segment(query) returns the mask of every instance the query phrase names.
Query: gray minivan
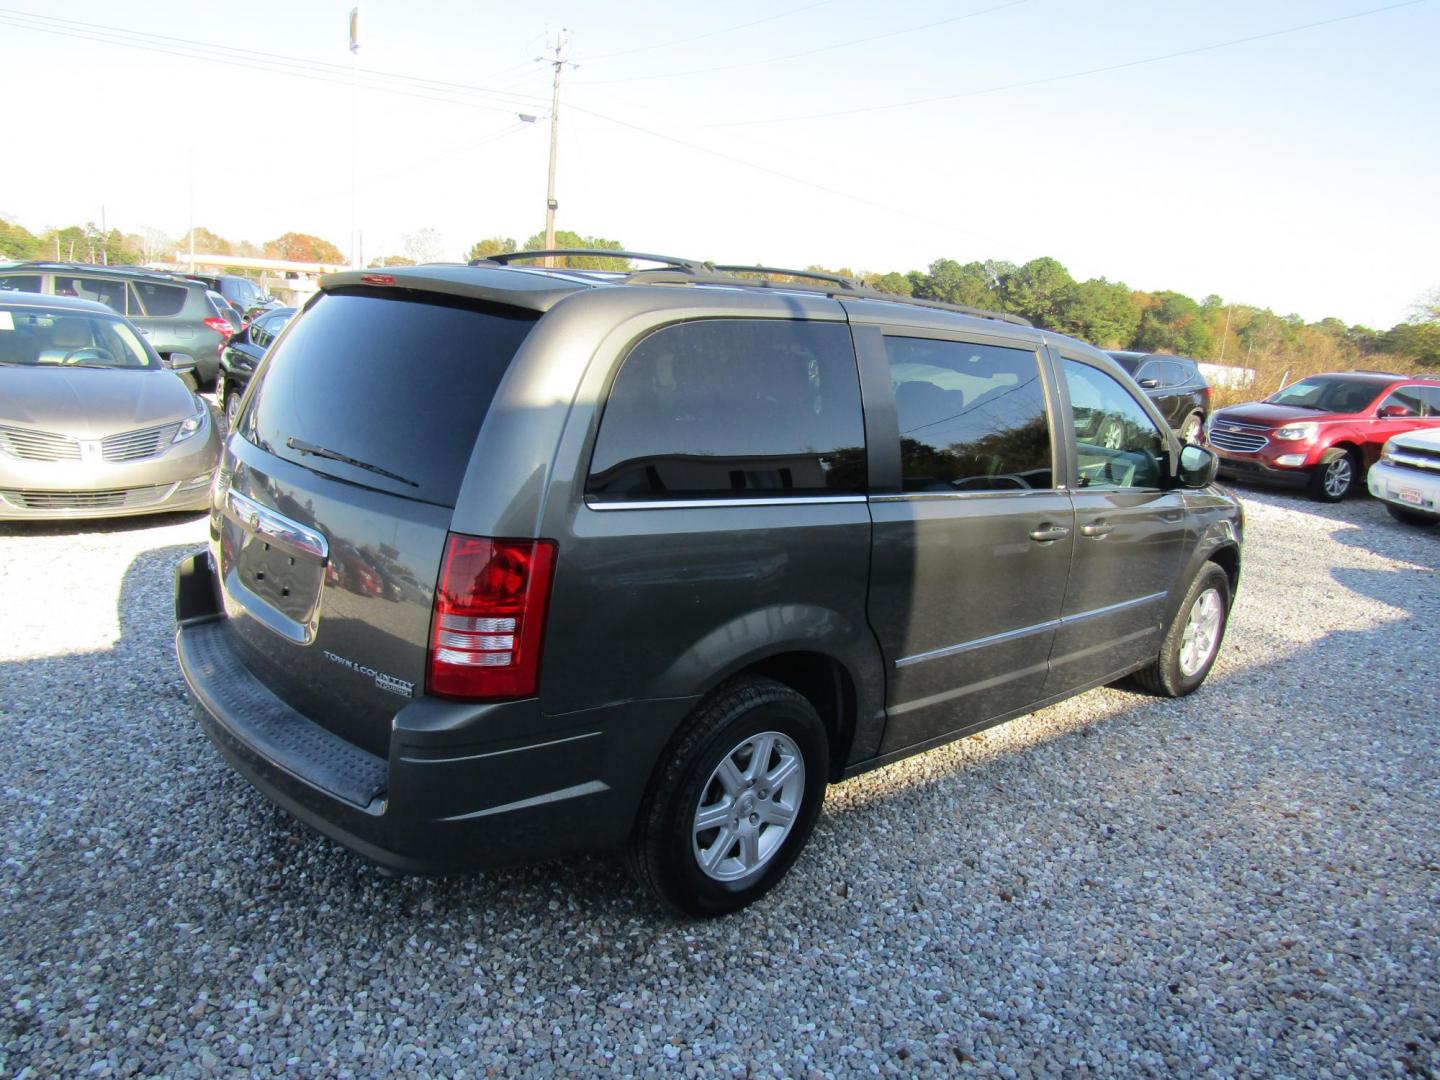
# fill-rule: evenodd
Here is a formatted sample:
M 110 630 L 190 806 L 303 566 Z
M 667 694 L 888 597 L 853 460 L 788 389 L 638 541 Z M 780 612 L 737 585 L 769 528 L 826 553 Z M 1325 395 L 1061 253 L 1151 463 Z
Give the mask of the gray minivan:
M 770 281 L 683 259 L 625 275 L 511 265 L 535 252 L 488 261 L 333 274 L 272 346 L 245 395 L 212 492 L 209 546 L 176 569 L 177 653 L 203 728 L 241 774 L 297 817 L 393 872 L 435 872 L 627 849 L 642 880 L 677 910 L 716 916 L 754 901 L 786 873 L 812 829 L 826 785 L 1128 675 L 1162 696 L 1194 691 L 1214 664 L 1239 576 L 1243 516 L 1237 500 L 1213 485 L 1216 461 L 1206 448 L 1180 445 L 1150 402 L 1103 352 L 1005 316 L 907 300 L 820 275 L 814 285 Z

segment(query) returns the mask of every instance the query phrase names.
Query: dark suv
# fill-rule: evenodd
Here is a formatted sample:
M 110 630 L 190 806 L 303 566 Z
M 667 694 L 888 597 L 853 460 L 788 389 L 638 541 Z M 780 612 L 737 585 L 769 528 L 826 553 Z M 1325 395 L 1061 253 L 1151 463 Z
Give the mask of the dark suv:
M 186 276 L 191 280 L 202 282 L 210 289 L 218 293 L 247 319 L 252 311 L 269 306 L 273 301 L 258 283 L 249 278 L 234 274 L 191 274 Z
M 1162 413 L 1173 430 L 1177 431 L 1184 442 L 1197 443 L 1202 441 L 1204 423 L 1211 411 L 1211 389 L 1197 362 L 1190 358 L 1166 354 L 1125 351 L 1112 351 L 1108 354 L 1131 376 Z
M 799 855 L 829 784 L 1131 674 L 1148 691 L 1175 697 L 1197 689 L 1215 660 L 1240 572 L 1243 516 L 1234 498 L 1211 485 L 1216 459 L 1206 448 L 1180 445 L 1153 406 L 1103 352 L 1008 317 L 900 299 L 836 278 L 784 285 L 685 260 L 628 275 L 518 267 L 532 252 L 484 263 L 333 274 L 272 346 L 246 394 L 214 487 L 209 546 L 176 569 L 177 652 L 203 727 L 232 765 L 279 805 L 370 859 L 396 871 L 432 872 L 628 848 L 642 879 L 675 908 L 706 916 L 736 909 L 767 891 Z M 1114 447 L 1079 437 L 1110 419 L 1125 433 Z
M 36 294 L 72 296 L 99 302 L 128 317 L 168 365 L 172 352 L 193 356 L 196 378 L 203 389 L 213 385 L 219 362 L 219 347 L 231 330 L 228 321 L 211 305 L 205 284 L 161 272 L 152 272 L 139 268 L 33 261 L 0 265 L 0 287 Z

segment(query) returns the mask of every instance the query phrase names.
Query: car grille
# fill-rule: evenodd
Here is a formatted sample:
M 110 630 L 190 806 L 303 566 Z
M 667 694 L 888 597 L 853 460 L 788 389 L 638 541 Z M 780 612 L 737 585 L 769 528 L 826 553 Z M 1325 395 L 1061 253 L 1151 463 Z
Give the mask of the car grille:
M 67 436 L 53 433 L 5 427 L 0 427 L 0 445 L 9 455 L 26 460 L 50 462 L 81 460 L 81 451 L 78 441 Z
M 169 446 L 179 428 L 180 424 L 170 424 L 163 426 L 133 431 L 107 437 L 101 441 L 102 458 L 110 462 L 127 462 L 153 456 Z
M 1398 467 L 1440 472 L 1440 451 L 1404 445 L 1395 445 L 1391 451 L 1388 464 Z
M 1210 443 L 1216 448 L 1233 452 L 1254 453 L 1262 449 L 1269 441 L 1266 436 L 1244 431 L 1224 430 L 1213 426 L 1208 437 Z
M 23 509 L 40 510 L 92 510 L 139 507 L 161 502 L 176 485 L 166 484 L 141 488 L 88 491 L 54 491 L 12 490 L 0 491 L 0 497 L 13 506 Z

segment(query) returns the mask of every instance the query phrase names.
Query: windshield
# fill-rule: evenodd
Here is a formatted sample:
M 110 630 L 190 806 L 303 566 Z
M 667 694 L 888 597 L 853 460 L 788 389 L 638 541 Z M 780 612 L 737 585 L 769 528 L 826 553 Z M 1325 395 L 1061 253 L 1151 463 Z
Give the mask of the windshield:
M 1350 413 L 1363 411 L 1377 398 L 1384 387 L 1371 382 L 1340 378 L 1315 377 L 1303 380 L 1283 389 L 1266 400 L 1270 403 L 1330 413 Z
M 132 328 L 121 319 L 99 313 L 58 309 L 12 308 L 0 306 L 0 363 L 15 366 L 73 366 L 131 369 L 156 369 L 159 365 Z

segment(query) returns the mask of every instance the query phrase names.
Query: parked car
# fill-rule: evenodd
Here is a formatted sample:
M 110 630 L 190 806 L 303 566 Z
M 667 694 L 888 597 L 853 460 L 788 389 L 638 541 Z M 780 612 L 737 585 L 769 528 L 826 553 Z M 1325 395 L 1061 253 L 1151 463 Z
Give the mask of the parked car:
M 249 278 L 234 274 L 188 274 L 188 279 L 202 283 L 209 289 L 219 293 L 243 315 L 253 309 L 259 308 L 271 303 L 271 299 L 260 284 Z M 237 329 L 242 324 L 236 323 Z
M 472 264 L 330 274 L 257 371 L 226 444 L 211 509 L 211 544 L 176 568 L 177 655 L 205 731 L 235 768 L 290 813 L 391 870 L 433 872 L 628 848 L 642 880 L 677 910 L 711 916 L 743 907 L 774 885 L 800 853 L 829 784 L 1131 674 L 1150 692 L 1177 697 L 1197 689 L 1216 659 L 1240 571 L 1243 516 L 1237 500 L 1211 485 L 1217 459 L 1206 448 L 1180 445 L 1154 406 L 1104 353 L 1007 316 L 903 299 L 836 278 L 782 285 L 681 259 L 625 276 L 509 265 L 543 252 Z M 1122 422 L 1118 447 L 1076 437 L 1100 415 Z
M 219 375 L 217 379 L 216 400 L 220 404 L 227 431 L 232 429 L 243 394 L 255 370 L 267 349 L 298 310 L 292 307 L 282 307 L 268 310 L 259 315 L 243 330 L 231 337 L 221 352 Z
M 1432 526 L 1440 522 L 1440 427 L 1429 430 L 1416 430 L 1392 436 L 1384 445 L 1378 462 L 1370 468 L 1367 477 L 1370 494 L 1384 502 L 1392 517 L 1406 524 Z
M 207 407 L 168 365 L 185 366 L 189 358 L 173 352 L 167 365 L 130 323 L 102 304 L 73 298 L 0 292 L 0 520 L 87 518 L 205 509 L 220 444 Z
M 178 352 L 193 357 L 197 382 L 204 388 L 212 386 L 218 369 L 218 349 L 226 334 L 220 323 L 227 322 L 214 311 L 203 284 L 173 275 L 140 269 L 39 261 L 0 264 L 0 287 L 43 295 L 72 296 L 103 303 L 129 319 L 149 341 L 162 358 Z
M 1163 354 L 1127 351 L 1112 351 L 1108 354 L 1132 377 L 1165 417 L 1171 428 L 1179 433 L 1182 441 L 1193 443 L 1202 441 L 1204 422 L 1211 410 L 1211 389 L 1196 361 L 1185 357 Z
M 1388 372 L 1354 371 L 1317 375 L 1292 384 L 1263 401 L 1222 408 L 1213 414 L 1205 435 L 1209 446 L 1219 454 L 1221 476 L 1306 487 L 1316 499 L 1338 502 L 1354 491 L 1388 439 L 1410 430 L 1440 428 L 1440 379 L 1413 377 Z

